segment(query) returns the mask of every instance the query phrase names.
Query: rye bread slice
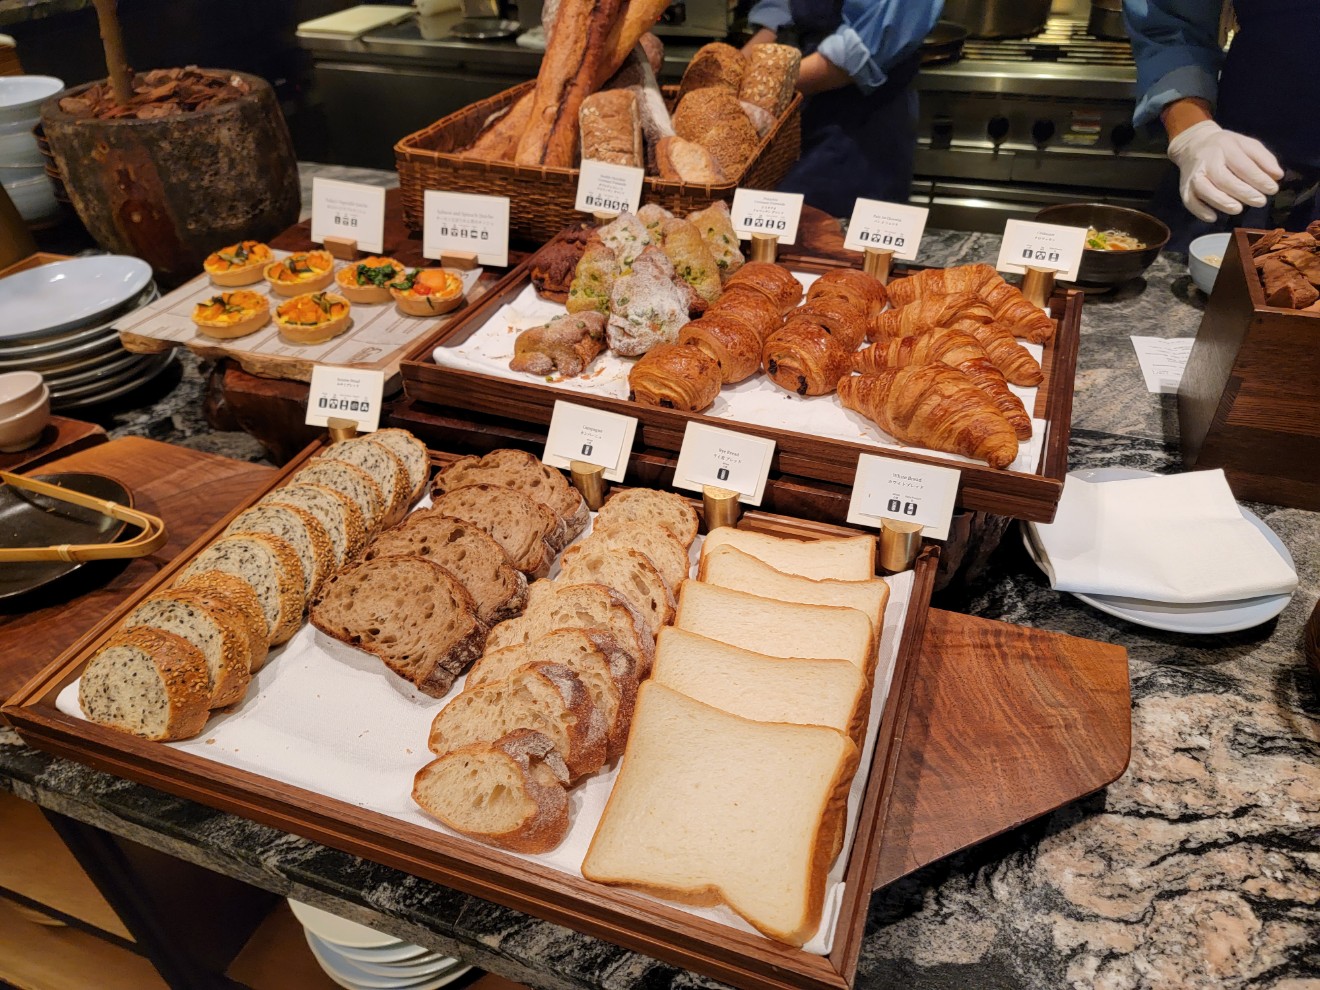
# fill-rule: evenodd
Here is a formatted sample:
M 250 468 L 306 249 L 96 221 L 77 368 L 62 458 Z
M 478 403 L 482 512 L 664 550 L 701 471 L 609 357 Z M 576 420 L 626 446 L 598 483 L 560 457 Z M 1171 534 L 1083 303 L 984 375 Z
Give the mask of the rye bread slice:
M 252 507 L 239 514 L 226 529 L 226 533 L 257 532 L 270 534 L 286 541 L 298 555 L 304 578 L 303 596 L 308 600 L 322 582 L 334 570 L 334 553 L 328 531 L 313 514 L 299 507 L 280 503 L 266 503 Z
M 590 512 L 583 498 L 558 469 L 545 464 L 529 453 L 514 449 L 500 449 L 479 457 L 471 456 L 459 458 L 437 474 L 432 491 L 439 493 L 474 484 L 490 484 L 518 490 L 547 506 L 564 521 L 565 529 L 555 551 L 560 550 L 584 531 L 590 519 Z
M 528 604 L 522 616 L 503 622 L 493 628 L 487 641 L 487 649 L 492 650 L 528 643 L 558 629 L 585 629 L 602 630 L 612 635 L 619 645 L 637 658 L 639 679 L 648 676 L 653 658 L 654 640 L 648 635 L 645 621 L 622 596 L 601 584 L 562 585 L 556 582 L 534 582 L 529 591 Z
M 679 539 L 687 550 L 694 543 L 698 530 L 698 517 L 694 507 L 685 498 L 672 493 L 648 489 L 634 488 L 612 494 L 597 513 L 596 522 L 597 528 L 621 528 L 662 526 Z
M 319 456 L 352 464 L 365 470 L 380 487 L 384 504 L 383 526 L 393 526 L 402 519 L 411 504 L 411 481 L 402 460 L 383 444 L 373 443 L 367 435 L 332 444 Z
M 432 494 L 432 508 L 437 512 L 471 522 L 487 532 L 501 546 L 517 569 L 530 576 L 545 576 L 556 553 L 555 547 L 562 542 L 563 521 L 543 504 L 516 490 L 489 484 L 477 484 Z
M 564 552 L 562 563 L 566 564 L 576 555 L 590 550 L 613 548 L 636 550 L 646 555 L 659 572 L 672 593 L 677 595 L 682 582 L 688 578 L 691 567 L 689 555 L 682 542 L 664 526 L 638 526 L 629 524 L 611 528 L 596 525 L 587 537 Z
M 639 550 L 619 548 L 589 547 L 564 559 L 557 581 L 561 584 L 597 583 L 605 585 L 624 597 L 647 622 L 648 631 L 653 639 L 662 628 L 673 621 L 676 605 L 675 598 L 651 560 Z
M 283 486 L 264 496 L 259 504 L 289 505 L 309 512 L 319 521 L 330 539 L 334 566 L 338 568 L 355 559 L 361 552 L 367 541 L 367 525 L 361 509 L 347 494 L 324 485 L 311 483 L 297 483 Z
M 188 641 L 204 656 L 208 673 L 208 708 L 224 707 L 239 701 L 245 694 L 251 677 L 248 633 L 236 612 L 215 609 L 198 593 L 175 589 L 155 593 L 135 607 L 124 620 L 123 628 L 145 627 L 171 633 Z
M 206 723 L 210 690 L 206 661 L 201 652 L 181 637 L 151 627 L 118 630 L 98 651 L 85 667 L 79 683 L 79 702 L 84 715 L 92 721 L 145 738 L 162 741 L 189 738 L 198 734 Z

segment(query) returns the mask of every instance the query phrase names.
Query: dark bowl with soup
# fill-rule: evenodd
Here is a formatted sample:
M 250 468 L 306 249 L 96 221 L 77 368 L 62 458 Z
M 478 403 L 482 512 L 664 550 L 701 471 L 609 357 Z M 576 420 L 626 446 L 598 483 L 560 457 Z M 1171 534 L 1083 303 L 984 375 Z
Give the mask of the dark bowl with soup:
M 1050 206 L 1039 211 L 1033 219 L 1038 222 L 1086 228 L 1090 230 L 1076 282 L 1079 287 L 1097 289 L 1113 287 L 1139 277 L 1150 265 L 1171 236 L 1168 227 L 1155 217 L 1134 209 L 1098 203 L 1080 203 Z

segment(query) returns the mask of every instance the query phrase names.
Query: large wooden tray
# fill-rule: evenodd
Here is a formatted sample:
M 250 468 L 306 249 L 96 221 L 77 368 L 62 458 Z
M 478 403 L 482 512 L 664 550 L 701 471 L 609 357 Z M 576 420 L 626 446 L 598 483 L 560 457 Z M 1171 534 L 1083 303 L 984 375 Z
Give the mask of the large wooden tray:
M 934 576 L 937 551 L 929 547 L 919 559 L 905 627 L 860 810 L 859 822 L 845 874 L 846 888 L 832 953 L 825 958 L 711 922 L 625 891 L 600 886 L 458 837 L 452 837 L 264 777 L 109 730 L 59 712 L 55 703 L 58 693 L 78 677 L 89 658 L 123 616 L 148 594 L 170 581 L 237 513 L 277 486 L 320 447 L 315 444 L 225 517 L 15 695 L 2 712 L 29 744 L 132 780 L 273 826 L 584 932 L 749 990 L 848 990 L 853 984 L 871 890 L 877 873 L 881 844 Z M 848 532 L 838 527 L 753 512 L 744 517 L 739 526 L 787 535 L 816 536 Z
M 1007 471 L 894 448 L 886 448 L 732 421 L 701 414 L 653 407 L 551 386 L 533 377 L 514 380 L 436 365 L 431 354 L 437 346 L 459 343 L 483 326 L 497 310 L 529 285 L 532 257 L 457 319 L 418 344 L 400 364 L 407 396 L 447 407 L 500 416 L 514 416 L 530 423 L 549 424 L 555 400 L 566 400 L 638 418 L 639 422 L 634 447 L 676 452 L 680 449 L 687 422 L 694 421 L 768 437 L 777 443 L 772 472 L 852 486 L 860 453 L 868 453 L 960 469 L 961 473 L 957 507 L 1039 522 L 1052 522 L 1066 473 L 1075 371 L 1080 332 L 1082 292 L 1058 290 L 1051 301 L 1052 312 L 1061 313 L 1058 332 L 1044 350 L 1042 383 L 1033 415 L 1047 421 L 1041 466 L 1037 473 Z M 850 267 L 847 263 L 830 259 L 796 257 L 790 264 L 797 271 L 815 272 Z

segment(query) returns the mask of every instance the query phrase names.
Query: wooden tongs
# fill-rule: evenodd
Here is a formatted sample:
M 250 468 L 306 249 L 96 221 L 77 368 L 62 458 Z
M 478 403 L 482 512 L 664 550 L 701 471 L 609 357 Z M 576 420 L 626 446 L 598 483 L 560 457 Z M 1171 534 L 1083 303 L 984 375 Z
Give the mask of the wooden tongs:
M 167 541 L 168 533 L 162 520 L 157 517 L 114 502 L 6 471 L 0 471 L 0 483 L 89 509 L 140 528 L 141 532 L 130 540 L 110 543 L 18 548 L 0 548 L 0 562 L 47 561 L 82 562 L 95 560 L 142 557 L 159 550 Z

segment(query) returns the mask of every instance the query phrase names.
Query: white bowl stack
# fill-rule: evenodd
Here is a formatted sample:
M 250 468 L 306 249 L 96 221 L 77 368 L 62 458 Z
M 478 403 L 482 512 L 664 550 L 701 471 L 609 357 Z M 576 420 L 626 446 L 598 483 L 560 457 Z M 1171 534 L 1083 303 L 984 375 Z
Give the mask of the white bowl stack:
M 41 103 L 65 89 L 62 80 L 50 76 L 20 75 L 16 76 L 0 76 L 0 181 L 24 220 L 31 225 L 39 225 L 53 220 L 59 216 L 59 205 L 55 197 L 54 187 L 44 171 L 45 162 L 32 131 L 39 121 Z
M 308 945 L 321 967 L 334 982 L 347 990 L 439 990 L 468 973 L 471 968 L 455 957 L 447 957 L 295 900 L 289 899 L 291 909 L 304 928 Z

